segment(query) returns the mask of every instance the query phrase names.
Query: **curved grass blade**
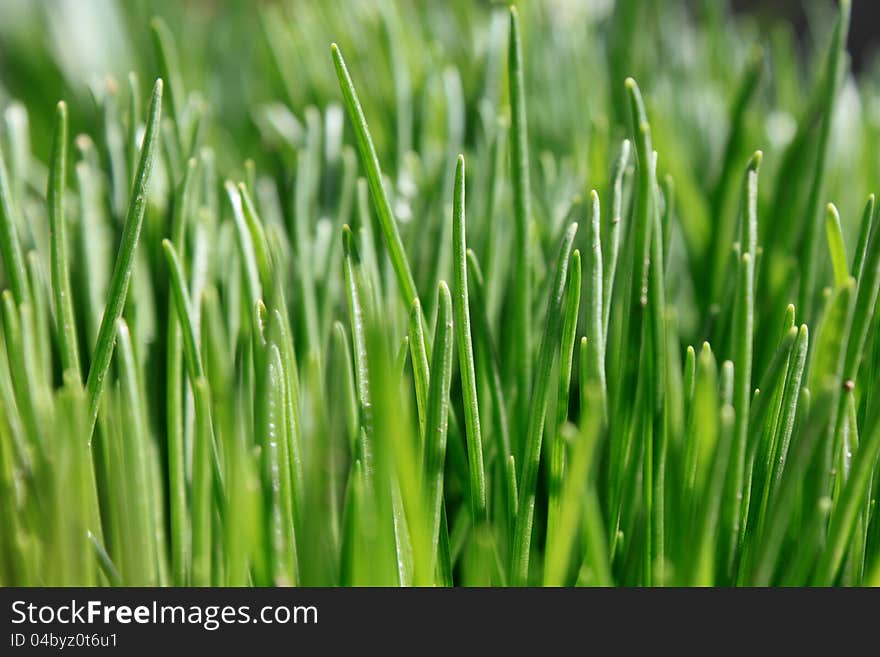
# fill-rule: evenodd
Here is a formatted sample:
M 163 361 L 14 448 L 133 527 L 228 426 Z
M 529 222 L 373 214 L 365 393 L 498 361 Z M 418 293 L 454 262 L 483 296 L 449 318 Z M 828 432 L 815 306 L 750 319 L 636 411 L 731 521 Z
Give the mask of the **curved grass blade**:
M 87 388 L 89 396 L 89 436 L 93 432 L 105 379 L 112 357 L 115 341 L 115 324 L 122 314 L 133 267 L 135 252 L 143 220 L 147 187 L 151 174 L 160 122 L 163 83 L 161 79 L 156 79 L 148 112 L 143 145 L 118 253 L 108 291 L 108 298 L 98 333 L 94 355 L 87 379 Z

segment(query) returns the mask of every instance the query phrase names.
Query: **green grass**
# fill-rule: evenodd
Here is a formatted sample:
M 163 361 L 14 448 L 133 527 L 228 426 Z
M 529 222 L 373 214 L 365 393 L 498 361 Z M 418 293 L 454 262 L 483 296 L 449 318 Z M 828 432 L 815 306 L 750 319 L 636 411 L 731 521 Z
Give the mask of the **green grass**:
M 0 585 L 698 585 L 880 585 L 880 310 L 880 236 L 873 193 L 880 179 L 880 64 L 852 75 L 846 50 L 851 4 L 812 8 L 809 48 L 798 54 L 791 26 L 756 16 L 730 17 L 723 2 L 574 3 L 356 3 L 343 12 L 323 3 L 265 2 L 260 9 L 155 1 L 92 16 L 75 10 L 61 23 L 49 11 L 0 16 Z

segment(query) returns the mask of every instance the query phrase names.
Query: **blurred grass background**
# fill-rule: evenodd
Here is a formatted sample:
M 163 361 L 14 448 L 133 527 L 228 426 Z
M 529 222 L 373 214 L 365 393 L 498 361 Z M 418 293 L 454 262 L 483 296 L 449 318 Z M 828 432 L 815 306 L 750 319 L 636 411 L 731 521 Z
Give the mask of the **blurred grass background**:
M 419 152 L 424 168 L 451 179 L 450 151 L 475 148 L 485 125 L 507 103 L 503 58 L 492 58 L 490 45 L 505 37 L 504 5 L 491 2 L 348 2 L 333 8 L 321 2 L 276 1 L 160 0 L 6 0 L 0 4 L 0 106 L 8 122 L 18 116 L 16 102 L 25 105 L 38 181 L 41 160 L 48 156 L 55 100 L 65 98 L 71 110 L 71 133 L 101 134 L 107 94 L 124 106 L 128 71 L 147 81 L 159 71 L 148 27 L 152 15 L 164 17 L 178 45 L 184 86 L 203 98 L 208 109 L 206 143 L 212 143 L 223 175 L 241 179 L 243 160 L 253 158 L 260 169 L 282 179 L 295 164 L 294 150 L 304 142 L 304 109 L 340 98 L 329 54 L 329 43 L 336 40 L 347 56 L 354 80 L 364 81 L 359 92 L 386 172 L 400 172 L 408 151 Z M 744 161 L 755 147 L 765 150 L 765 171 L 776 169 L 815 87 L 836 9 L 834 1 L 770 2 L 707 0 L 656 3 L 639 0 L 547 1 L 523 3 L 525 43 L 539 42 L 526 59 L 526 86 L 530 94 L 529 131 L 535 169 L 542 182 L 536 211 L 546 218 L 560 213 L 584 178 L 604 195 L 607 171 L 628 119 L 622 80 L 632 74 L 646 90 L 658 151 L 664 155 L 663 168 L 675 179 L 683 234 L 672 238 L 686 247 L 695 273 L 710 256 L 712 199 L 722 164 L 732 102 L 752 46 L 757 42 L 767 51 L 767 73 L 749 113 L 734 161 Z M 880 171 L 874 152 L 880 130 L 880 61 L 870 48 L 876 8 L 874 0 L 855 1 L 850 46 L 860 85 L 849 75 L 836 108 L 829 157 L 826 197 L 838 203 L 848 244 L 854 243 L 860 209 Z M 465 107 L 460 136 L 444 144 L 445 132 L 428 129 L 437 124 L 457 130 L 444 111 L 450 84 L 457 85 Z M 409 131 L 396 120 L 398 83 L 413 94 Z M 696 315 L 681 318 L 684 339 L 696 339 L 702 326 Z M 408 78 L 393 76 L 392 48 L 405 56 Z M 773 189 L 762 187 L 761 211 L 772 215 Z M 738 197 L 732 187 L 723 201 L 733 213 Z M 708 301 L 708 290 L 684 291 Z

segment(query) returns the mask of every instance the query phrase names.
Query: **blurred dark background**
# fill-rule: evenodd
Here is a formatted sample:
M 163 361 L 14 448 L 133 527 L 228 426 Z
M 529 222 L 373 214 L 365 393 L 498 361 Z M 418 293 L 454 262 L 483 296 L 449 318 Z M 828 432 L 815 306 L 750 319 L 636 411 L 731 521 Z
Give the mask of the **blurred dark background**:
M 852 66 L 855 71 L 861 71 L 870 58 L 875 54 L 880 43 L 880 0 L 852 0 L 852 17 L 849 35 L 848 49 L 852 57 Z M 797 35 L 806 35 L 809 17 L 806 3 L 802 0 L 732 0 L 733 9 L 739 12 L 764 13 L 771 16 L 787 18 L 795 27 Z M 829 0 L 828 4 L 832 6 L 836 4 L 836 0 Z

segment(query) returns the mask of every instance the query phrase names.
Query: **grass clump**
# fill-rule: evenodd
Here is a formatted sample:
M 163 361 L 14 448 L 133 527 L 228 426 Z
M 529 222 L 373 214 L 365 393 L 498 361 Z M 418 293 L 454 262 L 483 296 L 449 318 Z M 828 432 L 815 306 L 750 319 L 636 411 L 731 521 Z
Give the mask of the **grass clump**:
M 0 583 L 7 585 L 880 585 L 880 520 L 876 507 L 880 445 L 880 233 L 875 211 L 878 75 L 869 69 L 856 80 L 846 68 L 850 2 L 841 0 L 829 32 L 817 27 L 815 55 L 798 58 L 788 26 L 745 19 L 728 21 L 717 3 L 657 3 L 621 0 L 606 10 L 535 1 L 516 9 L 443 3 L 360 5 L 344 13 L 317 3 L 267 5 L 254 15 L 234 8 L 211 18 L 218 38 L 255 35 L 262 48 L 232 56 L 175 5 L 152 20 L 138 3 L 93 19 L 132 25 L 124 63 L 156 79 L 148 104 L 133 73 L 124 92 L 113 79 L 91 77 L 34 35 L 44 17 L 25 13 L 13 27 L 0 27 L 0 50 L 42 74 L 27 83 L 12 73 L 0 91 L 5 120 L 0 143 L 0 288 Z M 53 33 L 70 37 L 90 28 L 76 17 Z M 170 24 L 193 30 L 185 58 Z

